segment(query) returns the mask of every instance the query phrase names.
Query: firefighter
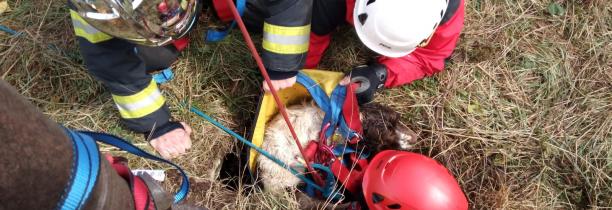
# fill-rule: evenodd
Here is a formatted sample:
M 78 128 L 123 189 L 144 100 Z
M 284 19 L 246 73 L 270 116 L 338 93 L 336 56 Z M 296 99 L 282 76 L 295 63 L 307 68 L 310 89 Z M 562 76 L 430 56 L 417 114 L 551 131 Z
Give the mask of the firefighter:
M 463 26 L 464 18 L 464 0 L 403 1 L 396 0 L 314 0 L 312 8 L 302 8 L 311 16 L 292 12 L 293 16 L 280 19 L 297 23 L 301 20 L 301 27 L 310 29 L 308 50 L 302 41 L 308 36 L 305 32 L 294 28 L 280 30 L 275 27 L 264 27 L 263 54 L 264 62 L 276 88 L 281 89 L 293 85 L 297 71 L 303 68 L 316 68 L 330 42 L 331 33 L 339 26 L 345 23 L 352 24 L 361 42 L 379 55 L 373 62 L 353 68 L 349 73 L 351 81 L 361 83 L 358 93 L 358 100 L 362 104 L 373 100 L 375 92 L 385 87 L 389 88 L 404 85 L 442 71 L 446 61 L 453 52 Z M 256 4 L 257 0 L 252 0 L 245 15 L 250 28 L 258 29 L 262 18 L 275 11 L 266 10 Z M 265 24 L 271 25 L 267 18 Z M 311 25 L 306 24 L 311 20 Z
M 203 4 L 212 5 L 218 18 L 222 19 L 230 13 L 222 0 L 199 1 L 193 0 L 69 0 L 70 13 L 82 56 L 90 74 L 99 81 L 111 92 L 113 100 L 120 114 L 123 123 L 130 129 L 144 134 L 156 151 L 166 158 L 172 158 L 184 153 L 191 145 L 190 134 L 192 129 L 183 122 L 172 121 L 168 107 L 155 82 L 147 72 L 168 68 L 177 58 L 179 52 L 185 48 L 188 42 L 186 36 L 196 23 Z M 267 33 L 263 42 L 264 50 L 263 57 L 275 85 L 282 88 L 295 82 L 296 71 L 301 69 L 305 62 L 310 30 L 310 20 L 312 0 L 255 0 L 254 4 L 264 7 L 266 24 L 260 26 Z
M 191 147 L 191 129 L 186 123 L 173 121 L 165 99 L 149 72 L 167 68 L 177 59 L 179 52 L 187 46 L 186 34 L 195 24 L 200 8 L 200 3 L 195 0 L 179 0 L 125 1 L 120 5 L 108 0 L 70 0 L 68 4 L 73 25 L 82 56 L 88 71 L 94 78 L 102 83 L 110 93 L 124 125 L 131 130 L 144 134 L 154 149 L 165 158 L 172 158 L 184 153 Z

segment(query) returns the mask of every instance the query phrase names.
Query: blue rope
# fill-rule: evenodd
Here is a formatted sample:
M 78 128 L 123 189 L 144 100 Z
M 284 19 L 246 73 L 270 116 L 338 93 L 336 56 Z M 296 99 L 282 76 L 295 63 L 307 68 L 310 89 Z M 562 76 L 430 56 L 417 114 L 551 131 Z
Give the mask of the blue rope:
M 0 31 L 6 32 L 7 33 L 11 35 L 12 36 L 17 36 L 21 35 L 21 32 L 18 32 L 11 29 L 3 25 L 0 25 Z
M 250 142 L 240 135 L 234 132 L 221 124 L 208 115 L 198 109 L 194 106 L 191 106 L 190 111 L 198 115 L 230 135 L 235 138 L 239 140 L 243 143 L 254 149 L 258 152 L 274 162 L 278 165 L 288 170 L 295 176 L 307 184 L 315 189 L 325 193 L 326 191 L 311 180 L 307 178 L 294 169 L 283 162 L 266 151 Z

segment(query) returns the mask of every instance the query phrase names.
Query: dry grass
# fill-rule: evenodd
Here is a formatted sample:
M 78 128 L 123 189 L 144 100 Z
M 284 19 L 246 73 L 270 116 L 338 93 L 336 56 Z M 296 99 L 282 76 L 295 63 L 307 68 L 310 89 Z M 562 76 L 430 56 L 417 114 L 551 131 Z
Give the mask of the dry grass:
M 612 208 L 612 4 L 605 0 L 556 0 L 566 11 L 555 17 L 547 12 L 551 1 L 474 0 L 467 3 L 466 27 L 452 61 L 443 73 L 404 87 L 385 91 L 376 100 L 390 104 L 403 114 L 405 123 L 419 132 L 420 141 L 415 150 L 433 157 L 445 164 L 459 180 L 474 209 L 597 209 Z M 227 40 L 218 44 L 204 44 L 200 39 L 202 32 L 200 28 L 192 45 L 175 67 L 177 78 L 163 88 L 165 95 L 172 95 L 170 103 L 177 118 L 188 121 L 194 127 L 194 151 L 178 160 L 198 183 L 190 199 L 198 204 L 210 206 L 214 209 L 296 208 L 291 199 L 274 198 L 256 191 L 247 196 L 227 190 L 216 179 L 221 158 L 235 145 L 231 138 L 178 106 L 180 101 L 187 100 L 212 114 L 237 132 L 247 134 L 253 117 L 258 95 L 260 78 L 237 31 Z M 120 128 L 109 94 L 86 73 L 75 42 L 64 1 L 9 0 L 12 10 L 0 16 L 0 23 L 22 33 L 12 37 L 0 32 L 0 77 L 16 87 L 51 118 L 74 128 L 104 131 L 125 136 L 144 148 L 150 149 L 140 136 Z M 340 30 L 323 64 L 324 69 L 346 70 L 365 61 L 367 51 L 357 43 L 351 30 Z M 154 168 L 165 166 L 132 159 L 133 167 Z M 120 154 L 109 148 L 102 149 Z

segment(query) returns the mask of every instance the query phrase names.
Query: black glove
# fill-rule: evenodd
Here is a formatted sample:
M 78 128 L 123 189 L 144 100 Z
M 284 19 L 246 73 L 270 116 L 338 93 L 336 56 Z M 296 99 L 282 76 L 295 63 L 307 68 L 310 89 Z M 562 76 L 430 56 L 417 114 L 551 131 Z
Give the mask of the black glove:
M 357 98 L 359 105 L 364 104 L 369 102 L 374 99 L 374 94 L 380 89 L 382 89 L 387 78 L 387 70 L 385 66 L 379 63 L 373 63 L 368 65 L 364 65 L 356 67 L 347 74 L 351 76 L 351 82 L 360 83 L 360 87 L 356 91 Z

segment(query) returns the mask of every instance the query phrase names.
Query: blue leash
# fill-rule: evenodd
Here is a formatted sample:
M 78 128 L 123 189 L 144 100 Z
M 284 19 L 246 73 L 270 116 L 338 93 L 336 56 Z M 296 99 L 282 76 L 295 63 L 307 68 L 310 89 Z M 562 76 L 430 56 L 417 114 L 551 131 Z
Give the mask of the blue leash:
M 178 203 L 184 199 L 187 195 L 189 190 L 189 182 L 188 177 L 181 167 L 169 161 L 151 154 L 116 136 L 108 134 L 95 132 L 85 131 L 78 131 L 83 135 L 89 136 L 97 141 L 116 147 L 132 154 L 152 160 L 166 163 L 174 167 L 181 173 L 182 179 L 181 185 L 178 192 L 174 195 L 174 203 Z
M 71 173 L 71 177 L 69 185 L 66 189 L 64 194 L 56 209 L 64 210 L 79 209 L 83 206 L 89 197 L 95 185 L 99 172 L 100 157 L 98 147 L 94 140 L 89 136 L 82 135 L 78 133 L 65 128 L 64 129 L 65 131 L 70 138 L 73 146 L 73 164 Z
M 73 131 L 64 127 L 65 131 L 72 141 L 73 145 L 74 161 L 73 170 L 71 173 L 71 182 L 65 191 L 65 195 L 59 203 L 57 209 L 63 210 L 76 209 L 80 209 L 88 199 L 93 189 L 99 173 L 100 161 L 100 157 L 98 148 L 95 142 L 98 141 L 118 148 L 141 157 L 166 163 L 175 167 L 182 174 L 182 182 L 179 190 L 174 197 L 174 203 L 180 202 L 187 196 L 189 189 L 189 182 L 186 173 L 177 165 L 169 161 L 146 152 L 130 143 L 120 138 L 113 135 L 95 132 L 83 131 Z

